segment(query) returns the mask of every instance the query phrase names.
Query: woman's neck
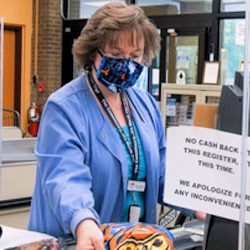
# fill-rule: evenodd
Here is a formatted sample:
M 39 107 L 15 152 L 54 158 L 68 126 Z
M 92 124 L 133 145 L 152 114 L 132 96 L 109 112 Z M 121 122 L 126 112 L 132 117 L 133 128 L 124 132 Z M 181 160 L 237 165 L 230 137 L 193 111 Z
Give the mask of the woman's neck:
M 96 77 L 96 75 L 93 71 L 93 77 L 97 85 L 98 86 L 109 105 L 115 116 L 121 127 L 125 126 L 127 123 L 127 122 L 123 109 L 123 105 L 121 99 L 120 93 L 114 93 L 109 90 L 98 81 Z M 105 114 L 112 124 L 114 126 L 113 122 L 104 110 L 100 102 L 90 86 L 90 84 L 87 78 L 87 80 L 90 90 L 104 114 Z M 126 102 L 128 106 L 129 107 L 129 106 L 126 98 Z M 131 116 L 131 112 L 130 107 L 129 110 Z

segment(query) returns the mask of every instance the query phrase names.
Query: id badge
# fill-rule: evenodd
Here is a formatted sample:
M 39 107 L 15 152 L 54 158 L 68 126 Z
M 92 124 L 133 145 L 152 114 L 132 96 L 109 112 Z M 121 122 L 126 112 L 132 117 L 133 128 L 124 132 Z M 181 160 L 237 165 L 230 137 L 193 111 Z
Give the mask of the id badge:
M 141 211 L 141 207 L 136 205 L 131 205 L 129 208 L 129 222 L 132 223 L 139 222 L 140 215 Z
M 145 191 L 146 183 L 145 181 L 139 181 L 129 180 L 128 182 L 127 191 L 132 191 L 143 192 Z

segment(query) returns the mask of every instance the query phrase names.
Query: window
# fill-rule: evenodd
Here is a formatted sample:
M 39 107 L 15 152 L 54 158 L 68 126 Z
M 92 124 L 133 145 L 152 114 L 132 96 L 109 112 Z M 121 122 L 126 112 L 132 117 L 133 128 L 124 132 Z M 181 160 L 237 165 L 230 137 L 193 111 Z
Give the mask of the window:
M 221 12 L 234 12 L 245 11 L 246 9 L 246 1 L 244 0 L 222 0 L 221 3 Z
M 220 26 L 220 50 L 221 72 L 220 80 L 221 84 L 233 84 L 235 76 L 235 71 L 239 70 L 242 60 L 244 60 L 244 49 L 245 27 L 245 19 L 226 19 L 221 21 Z
M 73 19 L 88 18 L 100 7 L 109 2 L 114 2 L 111 0 L 112 1 L 102 0 L 95 1 L 91 0 L 68 0 L 64 2 L 66 3 L 67 1 L 67 9 L 66 13 L 67 13 L 66 19 Z M 125 2 L 125 0 L 115 0 L 121 2 Z
M 136 0 L 136 4 L 143 8 L 146 14 L 150 16 L 151 15 L 158 15 L 156 16 L 163 15 L 167 15 L 186 14 L 193 14 L 204 13 L 208 13 L 212 12 L 212 0 L 204 0 L 198 1 L 192 0 L 186 1 L 188 0 Z

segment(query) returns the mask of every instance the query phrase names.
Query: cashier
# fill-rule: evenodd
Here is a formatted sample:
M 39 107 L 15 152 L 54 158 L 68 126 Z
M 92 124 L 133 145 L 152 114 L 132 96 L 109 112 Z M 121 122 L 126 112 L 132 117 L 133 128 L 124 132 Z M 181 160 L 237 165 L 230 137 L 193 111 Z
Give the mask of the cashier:
M 152 60 L 160 49 L 160 38 L 156 28 L 149 20 L 138 6 L 117 2 L 113 2 L 105 5 L 96 11 L 87 23 L 73 47 L 74 58 L 77 66 L 83 73 L 77 78 L 64 86 L 49 97 L 44 109 L 35 151 L 38 159 L 37 168 L 36 183 L 32 200 L 29 229 L 50 234 L 59 237 L 66 237 L 72 234 L 77 238 L 77 249 L 103 249 L 103 237 L 99 225 L 105 222 L 117 222 L 138 221 L 150 223 L 156 223 L 156 202 L 162 203 L 164 181 L 165 155 L 166 151 L 164 130 L 159 109 L 157 104 L 148 92 L 135 87 L 135 83 L 140 82 Z M 188 216 L 193 212 L 186 210 Z

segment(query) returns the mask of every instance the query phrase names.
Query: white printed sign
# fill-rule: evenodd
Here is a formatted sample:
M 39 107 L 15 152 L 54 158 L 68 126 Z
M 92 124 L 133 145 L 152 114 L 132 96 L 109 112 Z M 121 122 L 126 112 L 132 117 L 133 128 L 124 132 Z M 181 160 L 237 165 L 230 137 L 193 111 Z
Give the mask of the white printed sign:
M 164 202 L 166 203 L 183 207 L 234 220 L 239 220 L 240 198 L 241 143 L 241 136 L 234 134 L 211 129 L 196 127 L 181 126 L 168 128 L 167 133 L 167 158 L 165 179 Z M 247 180 L 246 197 L 246 222 L 250 224 L 250 184 Z M 248 166 L 250 166 L 250 141 L 248 141 Z M 247 176 L 250 176 L 249 169 Z
M 237 20 L 236 23 L 235 30 L 236 28 L 235 35 L 235 44 L 238 45 L 244 46 L 245 40 L 245 20 Z

